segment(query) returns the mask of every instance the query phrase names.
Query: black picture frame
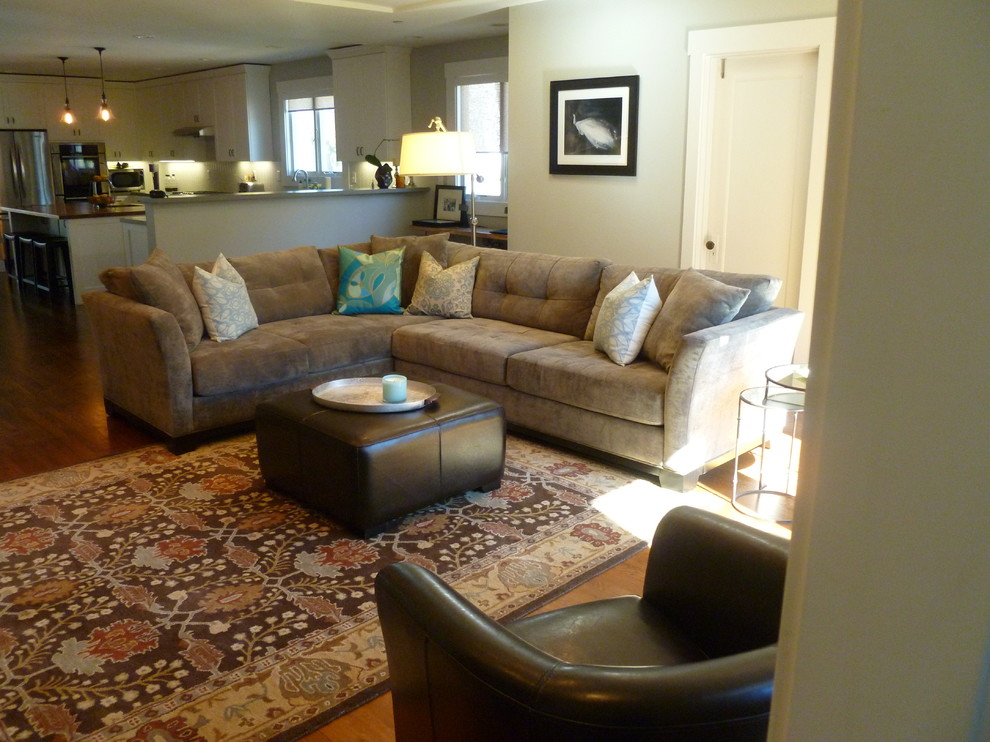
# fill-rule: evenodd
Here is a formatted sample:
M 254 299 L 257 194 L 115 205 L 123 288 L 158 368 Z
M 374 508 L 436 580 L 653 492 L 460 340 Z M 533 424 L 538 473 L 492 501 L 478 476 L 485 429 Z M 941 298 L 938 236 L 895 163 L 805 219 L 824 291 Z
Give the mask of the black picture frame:
M 636 176 L 637 166 L 639 75 L 550 81 L 550 136 L 549 173 L 556 174 Z
M 460 223 L 464 209 L 465 195 L 465 185 L 437 185 L 435 190 L 434 219 L 439 220 Z

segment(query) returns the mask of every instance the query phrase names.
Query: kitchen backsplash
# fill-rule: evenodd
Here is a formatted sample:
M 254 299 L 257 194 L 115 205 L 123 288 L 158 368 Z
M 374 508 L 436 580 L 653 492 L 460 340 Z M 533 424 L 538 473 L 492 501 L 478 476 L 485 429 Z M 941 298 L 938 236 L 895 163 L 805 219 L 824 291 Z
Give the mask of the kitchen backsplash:
M 278 187 L 276 180 L 276 163 L 272 162 L 161 162 L 159 169 L 159 182 L 162 189 L 167 190 L 175 188 L 180 191 L 210 191 L 237 192 L 239 183 L 251 179 L 264 184 L 266 189 L 274 189 Z
M 159 187 L 164 190 L 237 192 L 239 183 L 253 177 L 256 182 L 263 184 L 266 190 L 274 190 L 279 188 L 277 162 L 158 162 Z M 150 191 L 153 187 L 153 177 L 150 171 L 148 162 L 129 161 L 121 164 L 131 168 L 142 167 L 145 171 L 145 190 Z M 117 161 L 111 160 L 107 163 L 111 170 L 117 165 Z

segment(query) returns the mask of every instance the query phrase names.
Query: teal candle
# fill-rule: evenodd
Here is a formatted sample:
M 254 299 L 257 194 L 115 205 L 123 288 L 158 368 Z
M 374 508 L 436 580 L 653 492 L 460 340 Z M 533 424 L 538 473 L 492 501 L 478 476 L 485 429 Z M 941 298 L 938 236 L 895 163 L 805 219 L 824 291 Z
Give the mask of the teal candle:
M 394 374 L 383 376 L 382 382 L 383 394 L 383 401 L 386 403 L 401 403 L 406 401 L 407 397 L 407 380 L 405 376 Z

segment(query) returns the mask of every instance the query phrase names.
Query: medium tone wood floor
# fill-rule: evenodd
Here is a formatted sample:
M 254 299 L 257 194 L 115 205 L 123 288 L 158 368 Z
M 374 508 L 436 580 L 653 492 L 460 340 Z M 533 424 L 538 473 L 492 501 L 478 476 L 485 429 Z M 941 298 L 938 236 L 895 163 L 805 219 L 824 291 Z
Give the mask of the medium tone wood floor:
M 46 299 L 17 293 L 5 274 L 0 273 L 0 440 L 0 482 L 142 447 L 156 441 L 117 418 L 108 418 L 104 412 L 97 359 L 85 310 L 62 304 L 50 305 Z M 392 742 L 394 735 L 390 694 L 385 694 L 304 738 L 305 742 Z M 639 592 L 647 559 L 645 551 L 585 583 L 541 609 L 546 610 L 602 598 Z M 731 491 L 732 468 L 723 466 L 704 476 L 705 488 L 723 494 Z

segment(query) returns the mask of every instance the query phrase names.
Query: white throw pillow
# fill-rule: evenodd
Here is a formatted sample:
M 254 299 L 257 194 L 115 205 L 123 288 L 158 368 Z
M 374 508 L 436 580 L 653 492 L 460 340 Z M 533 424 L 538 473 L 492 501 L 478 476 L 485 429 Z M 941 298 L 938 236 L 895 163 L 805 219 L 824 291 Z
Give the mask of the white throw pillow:
M 243 279 L 221 252 L 210 274 L 197 266 L 194 273 L 193 290 L 200 308 L 207 333 L 212 340 L 221 342 L 235 339 L 246 332 L 259 326 L 258 320 Z
M 660 309 L 660 297 L 651 275 L 641 280 L 632 272 L 604 298 L 598 317 L 593 340 L 595 349 L 605 352 L 612 361 L 623 366 L 633 362 L 638 355 L 648 332 Z

